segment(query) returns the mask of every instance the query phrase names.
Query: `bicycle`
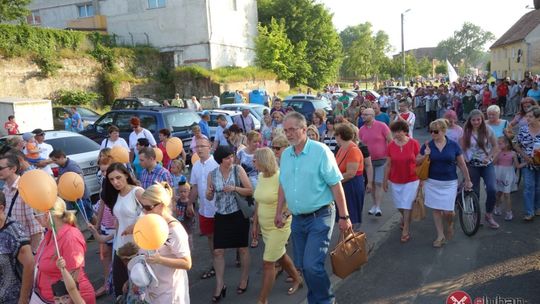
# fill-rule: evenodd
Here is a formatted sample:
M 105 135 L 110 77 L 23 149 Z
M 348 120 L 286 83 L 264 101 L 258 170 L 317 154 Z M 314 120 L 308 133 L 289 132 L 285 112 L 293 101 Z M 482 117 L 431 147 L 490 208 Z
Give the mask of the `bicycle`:
M 481 212 L 478 196 L 471 190 L 465 190 L 463 185 L 459 185 L 458 191 L 455 204 L 456 204 L 458 211 L 460 225 L 465 235 L 470 237 L 474 235 L 478 230 L 480 226 Z

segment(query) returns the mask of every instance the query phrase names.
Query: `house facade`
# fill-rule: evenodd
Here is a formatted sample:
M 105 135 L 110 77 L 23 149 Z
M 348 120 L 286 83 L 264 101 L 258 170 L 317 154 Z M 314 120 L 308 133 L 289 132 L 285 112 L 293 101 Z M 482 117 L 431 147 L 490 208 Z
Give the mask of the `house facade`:
M 525 15 L 517 22 L 490 47 L 491 57 L 491 71 L 497 72 L 497 78 L 509 78 L 519 81 L 525 78 L 525 74 L 540 74 L 540 10 L 533 10 Z
M 28 6 L 32 13 L 27 19 L 28 23 L 37 26 L 53 28 L 102 31 L 113 35 L 119 44 L 128 45 L 150 45 L 170 54 L 175 66 L 197 64 L 210 69 L 226 66 L 247 66 L 252 64 L 255 58 L 254 39 L 257 34 L 257 7 L 256 0 L 86 0 L 35 0 Z

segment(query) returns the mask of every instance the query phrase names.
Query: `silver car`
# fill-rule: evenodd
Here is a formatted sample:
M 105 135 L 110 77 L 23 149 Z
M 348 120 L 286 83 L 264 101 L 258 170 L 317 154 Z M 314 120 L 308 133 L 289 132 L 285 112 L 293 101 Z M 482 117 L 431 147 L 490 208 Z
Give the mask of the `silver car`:
M 97 163 L 100 147 L 97 143 L 86 137 L 77 133 L 68 131 L 45 131 L 45 142 L 51 145 L 55 150 L 59 149 L 63 151 L 68 158 L 76 162 L 83 171 L 85 186 L 89 188 L 91 195 L 99 194 L 100 186 L 98 182 L 96 173 L 99 169 Z M 54 164 L 51 165 L 55 178 L 58 176 L 58 167 Z

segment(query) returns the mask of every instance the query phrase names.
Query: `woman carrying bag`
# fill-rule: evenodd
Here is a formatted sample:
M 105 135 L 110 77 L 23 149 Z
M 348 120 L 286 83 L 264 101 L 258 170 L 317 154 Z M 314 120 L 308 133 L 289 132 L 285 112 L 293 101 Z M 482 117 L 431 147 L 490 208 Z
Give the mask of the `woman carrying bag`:
M 224 256 L 225 249 L 232 248 L 239 248 L 241 264 L 241 270 L 240 283 L 236 291 L 238 294 L 242 294 L 247 290 L 249 281 L 249 262 L 250 258 L 248 249 L 249 231 L 250 226 L 249 217 L 244 216 L 237 199 L 237 194 L 244 197 L 253 195 L 253 189 L 245 170 L 240 166 L 234 164 L 235 155 L 233 149 L 228 146 L 219 146 L 214 153 L 214 158 L 220 166 L 208 174 L 208 187 L 206 193 L 206 197 L 209 201 L 215 198 L 215 204 L 216 208 L 214 228 L 214 267 L 216 274 L 216 288 L 213 294 L 212 301 L 219 302 L 221 298 L 225 297 L 227 288 L 224 282 L 225 261 Z

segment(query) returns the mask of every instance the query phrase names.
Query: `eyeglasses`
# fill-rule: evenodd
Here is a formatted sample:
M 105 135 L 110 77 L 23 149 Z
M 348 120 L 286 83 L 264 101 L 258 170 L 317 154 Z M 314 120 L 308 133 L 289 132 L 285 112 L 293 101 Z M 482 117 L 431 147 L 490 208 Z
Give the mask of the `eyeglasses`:
M 208 148 L 211 146 L 207 145 L 196 145 L 195 148 L 199 149 L 204 148 Z
M 37 218 L 39 218 L 46 215 L 46 213 L 34 213 L 34 217 Z
M 276 146 L 272 146 L 272 150 L 276 150 L 277 151 L 283 148 L 284 147 Z
M 160 203 L 156 203 L 156 204 L 150 206 L 146 205 L 144 205 L 140 202 L 137 199 L 137 202 L 141 207 L 142 208 L 146 211 L 151 211 L 156 207 L 159 205 L 160 205 Z
M 430 133 L 435 134 L 439 134 L 439 130 L 430 130 Z
M 296 128 L 290 128 L 284 129 L 285 133 L 290 133 L 295 132 L 301 128 L 298 127 L 294 127 Z

